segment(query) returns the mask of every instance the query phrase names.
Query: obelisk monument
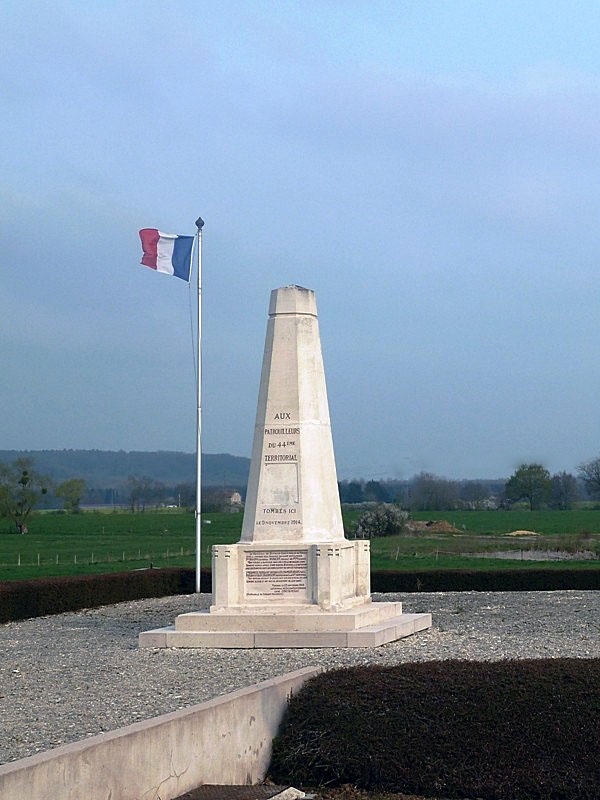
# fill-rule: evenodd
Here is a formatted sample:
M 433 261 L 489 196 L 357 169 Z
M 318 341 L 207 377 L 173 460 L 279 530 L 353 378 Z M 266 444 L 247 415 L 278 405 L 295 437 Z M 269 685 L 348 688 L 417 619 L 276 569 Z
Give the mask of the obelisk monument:
M 140 634 L 140 647 L 373 647 L 414 633 L 431 625 L 430 614 L 403 614 L 401 603 L 372 603 L 370 595 L 370 557 L 368 541 L 349 541 L 344 536 L 314 291 L 297 286 L 289 286 L 272 291 L 262 369 L 250 472 L 240 543 L 213 547 L 213 602 L 209 611 L 179 615 L 174 626 Z
M 293 286 L 273 291 L 271 297 L 250 471 L 241 542 L 305 541 L 343 541 L 344 537 L 320 341 L 315 296 L 311 290 Z

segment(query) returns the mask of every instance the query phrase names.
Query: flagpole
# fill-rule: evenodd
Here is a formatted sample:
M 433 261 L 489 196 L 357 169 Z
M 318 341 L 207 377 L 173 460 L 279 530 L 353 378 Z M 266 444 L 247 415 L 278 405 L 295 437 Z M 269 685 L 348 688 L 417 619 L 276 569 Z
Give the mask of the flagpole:
M 200 216 L 196 221 L 197 233 L 197 400 L 196 419 L 197 425 L 196 454 L 196 498 L 195 511 L 196 533 L 196 592 L 200 594 L 201 588 L 201 469 L 201 408 L 202 364 L 201 333 L 202 311 L 202 229 L 204 222 Z

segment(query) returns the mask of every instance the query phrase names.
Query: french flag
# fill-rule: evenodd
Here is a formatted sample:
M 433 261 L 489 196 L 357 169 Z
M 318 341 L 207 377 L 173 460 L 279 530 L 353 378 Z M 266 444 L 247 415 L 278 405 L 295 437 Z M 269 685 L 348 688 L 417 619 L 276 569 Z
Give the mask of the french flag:
M 191 265 L 192 252 L 194 237 L 164 233 L 156 229 L 147 228 L 139 231 L 143 253 L 141 264 L 163 273 L 175 276 L 189 282 Z

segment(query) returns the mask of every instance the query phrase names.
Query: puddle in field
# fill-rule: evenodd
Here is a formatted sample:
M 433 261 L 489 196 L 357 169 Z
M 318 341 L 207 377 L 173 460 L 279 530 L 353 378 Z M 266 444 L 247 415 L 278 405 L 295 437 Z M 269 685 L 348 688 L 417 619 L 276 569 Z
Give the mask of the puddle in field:
M 464 557 L 479 558 L 492 558 L 512 560 L 543 561 L 590 560 L 599 559 L 595 552 L 586 550 L 573 553 L 557 550 L 510 550 L 506 551 L 498 551 L 474 553 L 461 553 L 460 555 Z

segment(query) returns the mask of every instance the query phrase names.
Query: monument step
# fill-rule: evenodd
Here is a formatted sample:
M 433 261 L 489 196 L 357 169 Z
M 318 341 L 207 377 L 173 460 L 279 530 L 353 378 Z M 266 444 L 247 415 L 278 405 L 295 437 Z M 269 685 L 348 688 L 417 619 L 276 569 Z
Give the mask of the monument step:
M 366 626 L 356 631 L 350 632 L 348 636 L 348 647 L 376 647 L 413 634 L 431 627 L 431 614 L 403 614 L 378 625 Z
M 412 635 L 431 626 L 431 614 L 400 614 L 377 624 L 364 626 L 351 631 L 331 630 L 310 631 L 250 630 L 225 631 L 221 630 L 181 631 L 171 626 L 141 633 L 139 639 L 140 648 L 241 648 L 245 649 L 260 648 L 279 648 L 362 647 L 376 647 L 389 642 Z
M 206 611 L 192 612 L 180 615 L 175 619 L 175 628 L 178 632 L 225 631 L 255 631 L 302 632 L 333 631 L 342 632 L 380 623 L 402 614 L 402 604 L 398 602 L 382 603 L 373 603 L 369 602 L 340 611 L 322 611 L 313 606 L 308 606 L 305 610 L 297 606 L 284 611 L 280 608 L 275 611 L 253 613 L 251 608 L 246 607 L 242 610 L 236 608 L 210 613 Z

